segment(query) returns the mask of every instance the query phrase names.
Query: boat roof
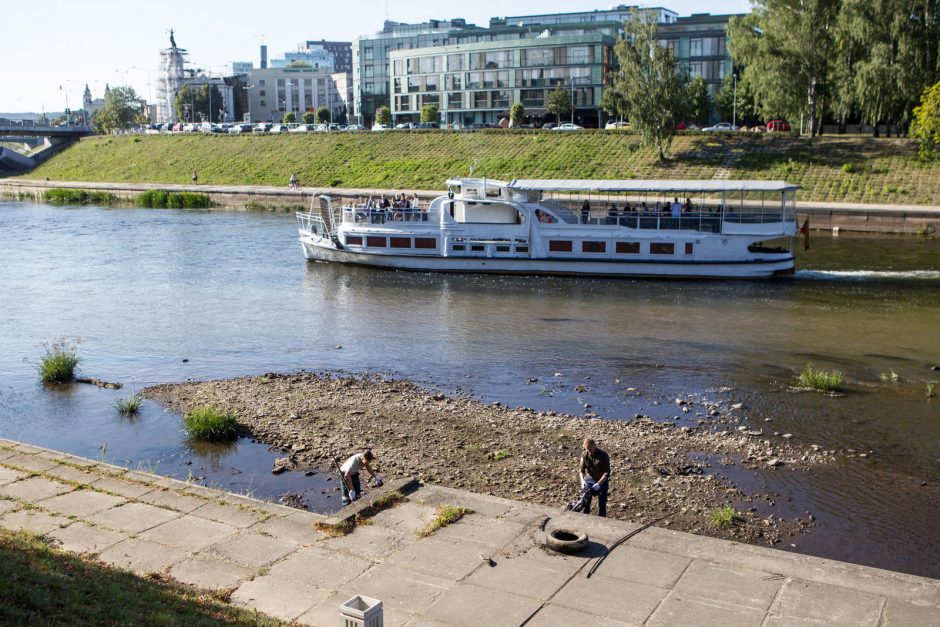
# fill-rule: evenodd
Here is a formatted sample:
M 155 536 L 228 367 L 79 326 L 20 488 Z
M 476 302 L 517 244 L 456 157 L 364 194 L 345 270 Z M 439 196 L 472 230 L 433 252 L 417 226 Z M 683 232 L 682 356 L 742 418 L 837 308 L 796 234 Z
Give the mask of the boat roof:
M 623 180 L 546 179 L 514 179 L 504 186 L 510 189 L 525 191 L 643 192 L 779 192 L 797 190 L 800 186 L 777 180 L 641 180 L 637 179 Z M 493 182 L 494 187 L 500 184 Z

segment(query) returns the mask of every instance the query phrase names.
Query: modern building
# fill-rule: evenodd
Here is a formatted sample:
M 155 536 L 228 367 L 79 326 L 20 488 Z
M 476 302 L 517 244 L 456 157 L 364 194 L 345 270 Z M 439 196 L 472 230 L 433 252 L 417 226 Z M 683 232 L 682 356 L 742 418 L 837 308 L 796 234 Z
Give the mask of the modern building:
M 320 69 L 333 73 L 335 66 L 334 54 L 322 48 L 311 49 L 285 53 L 283 59 L 271 59 L 270 64 L 270 68 L 279 69 L 295 66 L 299 64 L 306 64 L 315 69 Z
M 248 82 L 246 86 L 248 105 L 248 112 L 252 121 L 280 121 L 287 112 L 293 112 L 298 119 L 305 111 L 315 111 L 322 105 L 326 106 L 335 116 L 346 110 L 351 99 L 348 86 L 350 82 L 349 75 L 344 73 L 331 73 L 323 68 L 301 67 L 252 69 L 246 78 Z
M 352 43 L 347 41 L 328 41 L 324 40 L 316 41 L 309 40 L 300 45 L 300 49 L 309 51 L 321 49 L 333 54 L 334 64 L 334 72 L 339 73 L 352 73 Z
M 679 15 L 669 9 L 619 5 L 609 10 L 598 10 L 577 12 L 491 18 L 490 23 L 490 28 L 496 28 L 509 26 L 522 27 L 543 26 L 543 27 L 615 22 L 621 24 L 629 19 L 634 11 L 643 14 L 652 14 L 659 24 L 668 24 L 674 22 Z
M 732 61 L 726 46 L 726 27 L 732 15 L 711 15 L 706 13 L 677 18 L 672 23 L 660 25 L 659 32 L 660 39 L 671 49 L 679 65 L 687 68 L 691 77 L 702 77 L 708 86 L 710 95 L 714 97 L 720 90 L 724 76 L 732 71 Z
M 221 102 L 210 102 L 210 110 L 219 113 L 219 120 L 230 122 L 236 120 L 236 110 L 234 88 L 224 77 L 214 77 L 204 73 L 198 73 L 194 70 L 186 70 L 190 75 L 183 79 L 183 85 L 188 85 L 198 90 L 206 86 L 210 87 L 210 95 L 214 86 L 221 96 Z M 180 121 L 201 122 L 199 118 L 193 114 L 184 102 L 184 113 Z
M 232 71 L 233 75 L 246 75 L 250 72 L 253 67 L 253 62 L 237 61 L 232 61 Z

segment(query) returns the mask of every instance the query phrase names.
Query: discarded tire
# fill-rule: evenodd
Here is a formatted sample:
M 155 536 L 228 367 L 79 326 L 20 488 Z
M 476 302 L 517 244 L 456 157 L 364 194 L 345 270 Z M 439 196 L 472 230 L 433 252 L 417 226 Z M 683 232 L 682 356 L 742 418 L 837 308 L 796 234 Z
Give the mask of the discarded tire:
M 588 537 L 586 533 L 580 531 L 565 529 L 555 529 L 546 534 L 546 538 L 545 542 L 547 547 L 553 550 L 564 553 L 575 553 L 583 550 L 587 547 L 588 541 Z

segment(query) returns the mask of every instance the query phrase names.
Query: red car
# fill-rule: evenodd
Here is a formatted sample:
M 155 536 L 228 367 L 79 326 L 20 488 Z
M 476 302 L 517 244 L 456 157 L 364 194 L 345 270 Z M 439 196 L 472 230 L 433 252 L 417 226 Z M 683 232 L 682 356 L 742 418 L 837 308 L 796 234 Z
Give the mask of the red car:
M 768 122 L 765 129 L 769 132 L 788 132 L 791 130 L 791 126 L 784 120 L 779 119 L 775 119 Z

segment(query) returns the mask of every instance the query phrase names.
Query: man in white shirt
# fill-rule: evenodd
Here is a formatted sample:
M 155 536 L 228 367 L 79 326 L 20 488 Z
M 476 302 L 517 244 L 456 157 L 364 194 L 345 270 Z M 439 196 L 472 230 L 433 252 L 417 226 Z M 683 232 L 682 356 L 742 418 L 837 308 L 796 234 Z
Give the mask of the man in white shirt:
M 363 467 L 368 471 L 375 481 L 376 488 L 383 484 L 382 478 L 372 470 L 370 463 L 376 458 L 370 449 L 366 449 L 363 453 L 357 453 L 348 458 L 340 467 L 340 481 L 343 506 L 349 505 L 352 501 L 357 500 L 361 495 L 360 471 Z

